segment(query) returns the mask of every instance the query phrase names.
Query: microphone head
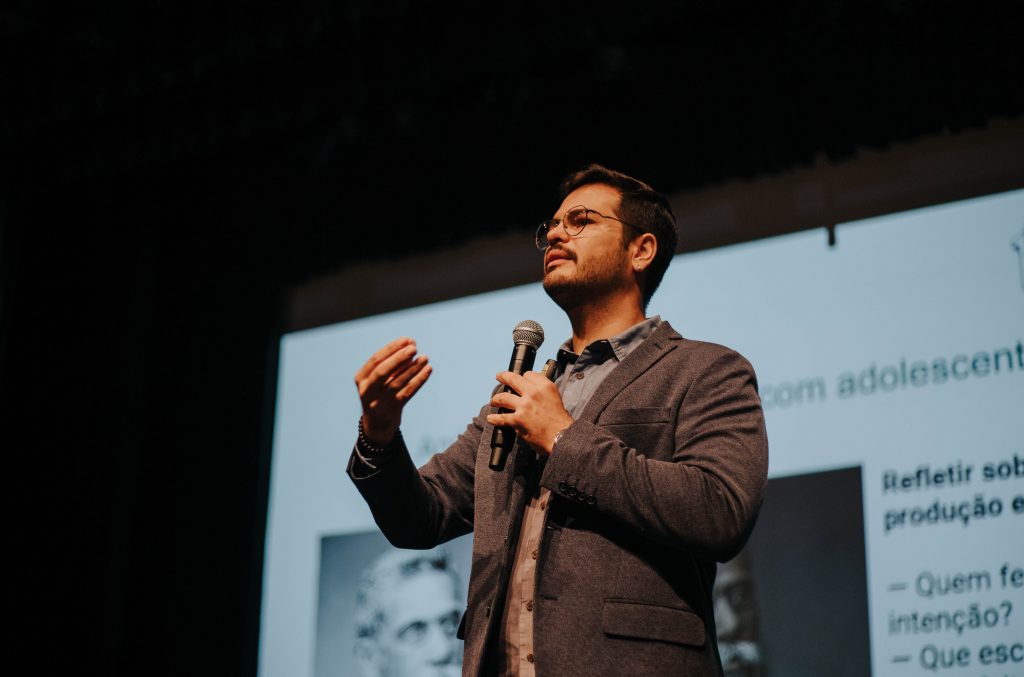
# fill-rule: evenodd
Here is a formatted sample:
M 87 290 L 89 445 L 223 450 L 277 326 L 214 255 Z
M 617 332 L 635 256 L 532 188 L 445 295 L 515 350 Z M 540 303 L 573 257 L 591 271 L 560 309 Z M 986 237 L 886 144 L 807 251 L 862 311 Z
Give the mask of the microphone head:
M 531 320 L 525 320 L 518 323 L 513 331 L 513 341 L 517 344 L 526 344 L 535 349 L 539 347 L 543 342 L 544 338 L 544 332 L 540 324 Z

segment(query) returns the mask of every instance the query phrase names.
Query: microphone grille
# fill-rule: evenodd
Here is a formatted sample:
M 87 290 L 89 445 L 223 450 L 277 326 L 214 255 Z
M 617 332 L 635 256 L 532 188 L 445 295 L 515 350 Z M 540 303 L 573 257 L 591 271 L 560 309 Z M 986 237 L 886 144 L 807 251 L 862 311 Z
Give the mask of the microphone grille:
M 543 343 L 544 337 L 544 331 L 540 324 L 531 320 L 525 320 L 518 323 L 513 331 L 513 341 L 517 344 L 524 343 L 536 349 Z

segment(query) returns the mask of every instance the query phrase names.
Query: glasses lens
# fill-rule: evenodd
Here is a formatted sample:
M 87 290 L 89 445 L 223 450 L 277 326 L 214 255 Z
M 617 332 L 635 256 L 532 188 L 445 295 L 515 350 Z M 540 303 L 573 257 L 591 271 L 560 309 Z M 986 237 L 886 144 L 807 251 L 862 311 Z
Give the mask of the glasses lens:
M 566 212 L 563 218 L 563 223 L 569 236 L 577 236 L 590 221 L 588 217 L 589 210 L 582 207 L 575 207 Z
M 552 221 L 546 221 L 541 223 L 535 234 L 535 243 L 538 249 L 544 251 L 548 246 L 548 233 L 550 229 L 554 225 Z

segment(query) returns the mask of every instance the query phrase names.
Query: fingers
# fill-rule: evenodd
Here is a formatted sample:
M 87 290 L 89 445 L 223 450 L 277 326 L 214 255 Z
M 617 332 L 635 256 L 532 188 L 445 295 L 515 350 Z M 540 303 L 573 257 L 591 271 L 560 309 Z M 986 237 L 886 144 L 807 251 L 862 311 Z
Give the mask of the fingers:
M 526 372 L 522 375 L 518 375 L 513 372 L 507 371 L 498 373 L 496 377 L 498 381 L 508 386 L 519 395 L 525 395 L 529 392 L 538 393 L 546 389 L 557 392 L 557 388 L 543 373 L 531 371 Z
M 495 407 L 512 411 L 516 410 L 521 397 L 512 393 L 503 392 L 499 392 L 491 397 L 490 404 Z
M 391 389 L 397 391 L 407 383 L 427 364 L 428 357 L 420 355 L 397 366 L 393 373 L 385 380 L 387 386 Z
M 405 337 L 401 337 L 393 340 L 377 351 L 357 372 L 355 377 L 357 381 L 363 380 L 369 377 L 374 370 L 389 358 L 393 357 L 398 352 L 412 345 L 414 354 L 415 350 L 415 343 L 411 338 Z
M 552 381 L 540 371 L 530 371 L 523 374 L 523 378 L 528 382 L 541 383 L 551 383 Z
M 414 359 L 400 366 L 392 376 L 384 383 L 384 387 L 393 394 L 398 400 L 398 394 L 404 390 L 417 376 L 421 375 L 425 369 L 429 369 L 428 364 L 428 358 L 425 356 L 419 356 Z
M 519 410 L 527 402 L 529 386 L 528 377 L 534 372 L 528 372 L 523 375 L 518 375 L 513 372 L 505 371 L 497 375 L 498 380 L 517 392 L 507 392 L 499 391 L 492 396 L 490 403 L 493 406 L 507 411 L 488 415 L 487 421 L 497 426 L 511 426 L 521 432 L 521 422 L 517 414 Z
M 516 374 L 510 371 L 504 371 L 497 374 L 497 380 L 513 389 L 517 393 L 522 394 L 527 386 L 528 382 L 524 376 Z
M 515 423 L 514 414 L 505 414 L 497 413 L 487 415 L 486 418 L 487 422 L 495 426 L 500 427 L 504 426 L 511 427 L 515 427 Z
M 370 381 L 388 382 L 408 367 L 410 363 L 416 355 L 416 348 L 415 344 L 410 344 L 399 349 L 383 360 L 370 372 Z
M 422 366 L 419 367 L 403 388 L 396 393 L 395 397 L 398 402 L 403 403 L 411 399 L 427 380 L 432 372 L 432 367 L 426 363 L 426 359 L 424 356 Z
M 402 407 L 423 385 L 432 371 L 426 356 L 416 356 L 416 344 L 412 339 L 404 337 L 392 341 L 375 353 L 356 374 L 355 381 L 365 414 L 373 419 L 373 423 L 400 418 Z
M 404 380 L 394 385 L 399 385 L 413 376 L 417 368 L 422 368 L 426 358 L 416 358 L 416 344 L 409 344 L 399 349 L 381 361 L 371 370 L 361 378 L 357 376 L 356 385 L 361 397 L 377 397 L 386 389 L 397 390 L 391 386 L 395 380 L 404 376 Z M 412 373 L 405 373 L 412 368 Z

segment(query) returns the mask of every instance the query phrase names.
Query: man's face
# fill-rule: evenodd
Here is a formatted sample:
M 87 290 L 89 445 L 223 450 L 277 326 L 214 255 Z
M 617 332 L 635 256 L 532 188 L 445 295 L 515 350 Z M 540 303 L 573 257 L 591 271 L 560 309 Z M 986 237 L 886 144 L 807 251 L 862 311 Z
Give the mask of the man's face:
M 461 649 L 459 640 L 455 636 L 461 612 L 457 599 L 454 582 L 450 574 L 444 571 L 424 571 L 403 580 L 393 589 L 389 591 L 385 606 L 389 611 L 378 635 L 375 659 L 381 677 L 456 677 L 461 674 Z
M 628 252 L 623 245 L 623 224 L 593 214 L 593 221 L 587 225 L 579 235 L 570 238 L 561 225 L 548 232 L 549 248 L 545 251 L 543 284 L 546 292 L 564 311 L 625 289 L 633 282 Z M 558 220 L 571 208 L 579 206 L 607 215 L 618 217 L 620 194 L 615 188 L 601 184 L 593 184 L 580 187 L 565 198 L 554 216 Z
M 717 637 L 724 670 L 726 677 L 755 677 L 761 674 L 763 659 L 760 641 L 759 612 L 750 566 L 750 560 L 744 553 L 730 562 L 719 565 L 713 593 Z

